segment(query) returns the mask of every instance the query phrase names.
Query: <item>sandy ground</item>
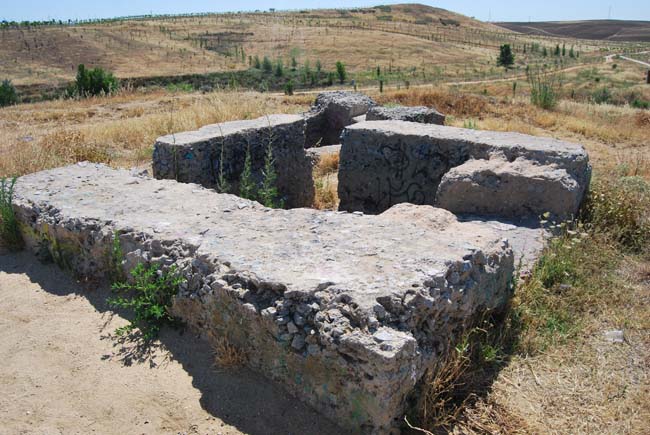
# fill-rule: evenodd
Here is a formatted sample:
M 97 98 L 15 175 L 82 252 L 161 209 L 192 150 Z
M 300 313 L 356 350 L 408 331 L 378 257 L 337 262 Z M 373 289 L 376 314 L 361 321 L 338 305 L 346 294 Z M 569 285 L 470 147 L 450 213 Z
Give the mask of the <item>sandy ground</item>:
M 53 265 L 41 265 L 30 253 L 8 254 L 0 252 L 0 355 L 2 361 L 0 375 L 0 434 L 230 434 L 341 434 L 333 424 L 256 374 L 244 369 L 233 371 L 216 370 L 212 367 L 213 355 L 207 344 L 182 331 L 163 331 L 157 349 L 145 353 L 131 344 L 118 343 L 111 335 L 115 328 L 126 323 L 124 319 L 108 310 L 105 303 L 108 290 L 82 287 Z

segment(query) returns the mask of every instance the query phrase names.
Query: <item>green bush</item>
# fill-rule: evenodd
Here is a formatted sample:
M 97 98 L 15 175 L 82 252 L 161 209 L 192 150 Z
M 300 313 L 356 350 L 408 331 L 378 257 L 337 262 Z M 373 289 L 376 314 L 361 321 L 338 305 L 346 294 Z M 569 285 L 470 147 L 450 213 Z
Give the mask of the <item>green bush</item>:
M 240 176 L 239 191 L 239 196 L 246 199 L 252 200 L 256 200 L 256 185 L 253 179 L 252 168 L 252 160 L 251 156 L 250 147 L 247 147 L 245 158 L 244 167 Z
M 597 104 L 605 104 L 610 103 L 612 98 L 612 94 L 611 92 L 606 86 L 595 91 L 592 95 L 592 100 Z
M 174 268 L 164 273 L 156 264 L 148 267 L 141 263 L 136 266 L 130 273 L 133 279 L 133 283 L 121 282 L 113 284 L 112 288 L 115 293 L 124 294 L 108 298 L 109 305 L 114 308 L 122 308 L 133 311 L 134 319 L 127 325 L 117 329 L 115 333 L 119 336 L 132 333 L 135 329 L 139 329 L 144 340 L 150 340 L 156 337 L 163 325 L 175 325 L 180 322 L 171 315 L 170 311 L 174 298 L 178 291 L 179 287 L 184 281 Z
M 77 96 L 84 97 L 102 95 L 107 95 L 117 91 L 119 84 L 118 80 L 114 77 L 112 73 L 106 71 L 99 67 L 92 69 L 86 69 L 85 65 L 81 64 L 78 67 L 75 84 L 75 88 Z
M 262 185 L 258 193 L 260 202 L 265 206 L 271 208 L 279 208 L 283 207 L 283 202 L 280 197 L 277 187 L 277 174 L 275 170 L 272 146 L 272 140 L 270 140 L 266 151 Z
M 16 178 L 9 180 L 4 177 L 0 179 L 0 239 L 5 246 L 12 250 L 18 250 L 22 248 L 23 242 L 19 229 L 18 222 L 16 218 L 12 204 L 13 202 L 14 187 L 16 182 Z
M 558 95 L 560 86 L 559 80 L 556 74 L 549 74 L 544 72 L 537 68 L 529 68 L 527 72 L 527 79 L 531 89 L 530 92 L 531 103 L 538 107 L 547 110 L 553 109 L 557 104 Z
M 17 104 L 18 100 L 16 90 L 14 86 L 10 80 L 3 80 L 0 86 L 0 107 L 2 107 Z
M 294 85 L 292 80 L 290 80 L 285 84 L 284 89 L 284 94 L 290 96 L 294 94 Z
M 336 63 L 336 70 L 338 77 L 340 83 L 342 84 L 345 82 L 347 75 L 345 66 L 342 62 L 338 61 Z

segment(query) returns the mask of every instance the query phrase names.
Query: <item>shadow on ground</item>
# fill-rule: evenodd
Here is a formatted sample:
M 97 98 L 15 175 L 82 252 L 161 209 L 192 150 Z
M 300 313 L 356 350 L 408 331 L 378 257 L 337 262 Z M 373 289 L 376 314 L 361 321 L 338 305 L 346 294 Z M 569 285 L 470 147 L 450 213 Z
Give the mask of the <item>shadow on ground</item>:
M 44 291 L 57 296 L 78 295 L 85 297 L 99 312 L 103 313 L 105 321 L 101 339 L 113 340 L 115 353 L 96 356 L 101 359 L 119 359 L 123 365 L 148 364 L 151 370 L 155 370 L 172 360 L 178 361 L 191 377 L 193 386 L 201 392 L 201 407 L 215 417 L 245 433 L 253 435 L 280 434 L 339 434 L 344 433 L 336 425 L 287 393 L 276 384 L 247 369 L 232 371 L 217 371 L 213 366 L 214 357 L 208 344 L 187 331 L 164 329 L 159 338 L 152 346 L 143 346 L 141 342 L 115 337 L 110 322 L 115 314 L 125 317 L 123 313 L 115 313 L 107 306 L 106 299 L 110 292 L 109 288 L 77 283 L 65 273 L 52 264 L 41 264 L 28 252 L 6 255 L 0 252 L 0 270 L 10 274 L 26 274 L 32 282 L 39 284 Z

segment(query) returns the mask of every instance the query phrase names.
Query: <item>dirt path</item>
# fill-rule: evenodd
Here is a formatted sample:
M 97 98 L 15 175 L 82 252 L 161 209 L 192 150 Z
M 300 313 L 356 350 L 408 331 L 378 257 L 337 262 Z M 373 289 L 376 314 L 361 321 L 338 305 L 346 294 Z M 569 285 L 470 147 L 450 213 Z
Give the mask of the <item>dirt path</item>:
M 161 335 L 161 347 L 145 354 L 131 344 L 119 344 L 109 336 L 116 327 L 125 324 L 125 319 L 106 310 L 107 289 L 84 289 L 53 265 L 41 265 L 28 253 L 5 255 L 0 252 L 0 353 L 2 360 L 0 371 L 0 434 L 224 434 L 341 434 L 334 425 L 259 376 L 247 370 L 217 371 L 212 368 L 213 356 L 205 343 L 186 333 L 166 331 Z

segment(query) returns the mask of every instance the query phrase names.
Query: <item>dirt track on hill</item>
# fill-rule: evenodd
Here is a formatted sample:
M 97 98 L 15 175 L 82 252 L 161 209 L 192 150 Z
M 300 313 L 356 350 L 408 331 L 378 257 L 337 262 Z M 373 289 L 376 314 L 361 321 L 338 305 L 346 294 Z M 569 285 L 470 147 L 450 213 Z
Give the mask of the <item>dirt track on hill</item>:
M 207 345 L 187 332 L 163 331 L 158 348 L 143 353 L 132 343 L 119 344 L 110 336 L 113 330 L 127 321 L 109 311 L 104 303 L 109 290 L 82 287 L 53 265 L 42 265 L 29 253 L 5 255 L 0 251 L 0 351 L 3 361 L 0 371 L 0 434 L 213 434 L 340 434 L 334 425 L 256 374 L 244 369 L 233 371 L 217 371 L 212 367 L 213 355 Z

